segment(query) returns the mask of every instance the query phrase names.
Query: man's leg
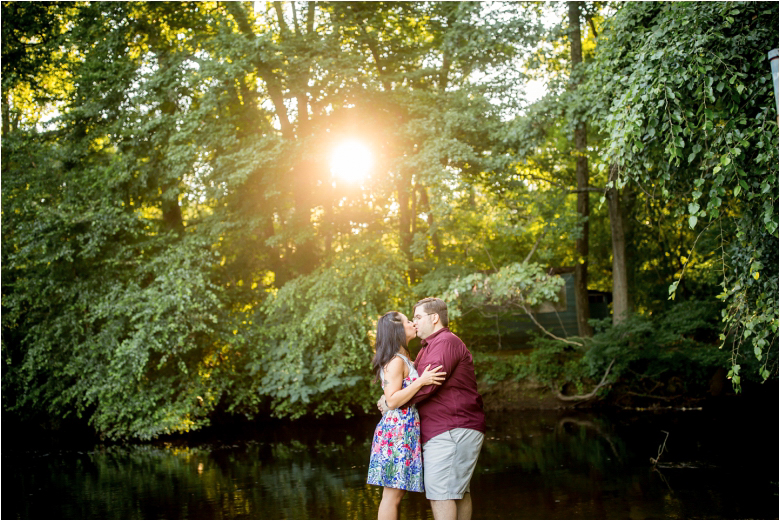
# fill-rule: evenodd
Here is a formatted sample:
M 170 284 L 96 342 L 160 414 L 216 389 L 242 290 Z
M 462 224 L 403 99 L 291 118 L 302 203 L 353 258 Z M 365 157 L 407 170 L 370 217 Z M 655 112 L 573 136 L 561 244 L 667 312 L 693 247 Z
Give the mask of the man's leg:
M 456 500 L 430 500 L 433 516 L 435 520 L 453 520 L 458 519 L 457 514 Z
M 459 520 L 470 520 L 472 515 L 472 503 L 471 499 L 470 492 L 466 492 L 461 500 L 456 500 L 457 518 Z
M 433 515 L 435 520 L 446 519 L 455 520 L 457 515 L 455 501 L 449 493 L 448 486 L 451 475 L 451 467 L 455 453 L 456 445 L 449 431 L 447 431 L 426 442 L 423 446 L 424 481 L 426 498 L 430 500 Z
M 473 475 L 484 438 L 483 433 L 470 429 L 453 429 L 453 435 L 457 440 L 458 446 L 453 463 L 453 476 L 459 485 L 457 491 L 462 493 L 461 499 L 456 500 L 456 507 L 457 519 L 464 520 L 470 520 L 472 516 L 472 503 L 469 484 Z
M 440 435 L 424 444 L 423 451 L 424 472 L 426 495 L 431 502 L 432 513 L 435 519 L 471 519 L 472 507 L 469 485 L 481 447 L 484 435 L 476 430 L 457 428 Z

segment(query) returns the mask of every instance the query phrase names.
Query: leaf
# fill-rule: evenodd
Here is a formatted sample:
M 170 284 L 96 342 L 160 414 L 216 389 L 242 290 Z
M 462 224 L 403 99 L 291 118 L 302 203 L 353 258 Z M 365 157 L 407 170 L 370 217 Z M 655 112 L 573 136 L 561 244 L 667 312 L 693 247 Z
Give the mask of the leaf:
M 700 207 L 699 203 L 691 202 L 693 203 L 689 203 L 688 207 L 690 215 L 691 214 L 695 214 L 699 211 Z
M 694 229 L 697 223 L 698 219 L 696 216 L 690 216 L 689 219 L 689 225 L 691 229 Z

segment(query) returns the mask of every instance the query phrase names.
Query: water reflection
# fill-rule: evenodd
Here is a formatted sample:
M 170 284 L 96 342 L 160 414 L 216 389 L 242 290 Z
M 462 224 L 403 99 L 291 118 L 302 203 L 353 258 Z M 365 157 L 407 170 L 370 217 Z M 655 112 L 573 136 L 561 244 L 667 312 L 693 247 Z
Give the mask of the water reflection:
M 295 424 L 215 442 L 186 442 L 104 447 L 88 452 L 39 453 L 3 453 L 3 518 L 40 518 L 223 519 L 244 518 L 267 519 L 375 519 L 382 489 L 365 484 L 371 435 L 376 417 L 337 423 Z M 654 518 L 777 518 L 777 468 L 724 468 L 724 464 L 735 460 L 735 439 L 721 440 L 736 433 L 711 430 L 714 419 L 681 415 L 608 417 L 546 411 L 489 416 L 486 439 L 472 484 L 475 518 L 511 519 Z M 401 517 L 409 519 L 431 519 L 429 505 L 422 494 L 409 494 L 402 504 Z M 668 466 L 654 472 L 649 462 L 663 439 L 662 429 L 672 433 L 662 460 Z M 776 426 L 762 434 L 776 447 Z M 755 445 L 742 444 L 746 457 Z

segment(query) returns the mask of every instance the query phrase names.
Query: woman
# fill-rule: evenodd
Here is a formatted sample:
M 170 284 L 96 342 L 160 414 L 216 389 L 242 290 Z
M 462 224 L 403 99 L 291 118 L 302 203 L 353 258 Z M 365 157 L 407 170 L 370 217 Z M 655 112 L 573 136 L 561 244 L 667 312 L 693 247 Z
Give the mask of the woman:
M 404 314 L 391 310 L 380 318 L 377 325 L 376 352 L 372 362 L 376 374 L 382 385 L 386 402 L 389 409 L 383 416 L 375 430 L 372 446 L 367 483 L 384 487 L 377 519 L 398 519 L 398 507 L 406 491 L 423 492 L 422 461 L 419 415 L 415 406 L 399 408 L 415 395 L 420 388 L 427 385 L 441 385 L 445 372 L 437 372 L 441 366 L 431 370 L 429 365 L 420 377 L 411 362 L 407 348 L 409 341 L 416 337 L 416 327 Z

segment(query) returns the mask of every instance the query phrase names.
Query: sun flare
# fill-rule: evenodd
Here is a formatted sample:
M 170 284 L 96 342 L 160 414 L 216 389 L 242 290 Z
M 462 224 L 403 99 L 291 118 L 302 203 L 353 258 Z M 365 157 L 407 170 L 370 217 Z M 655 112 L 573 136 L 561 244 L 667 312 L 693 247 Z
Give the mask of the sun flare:
M 361 182 L 367 178 L 371 169 L 373 162 L 372 154 L 369 148 L 359 141 L 351 140 L 342 143 L 335 148 L 331 157 L 330 165 L 332 174 L 345 181 L 353 183 Z

